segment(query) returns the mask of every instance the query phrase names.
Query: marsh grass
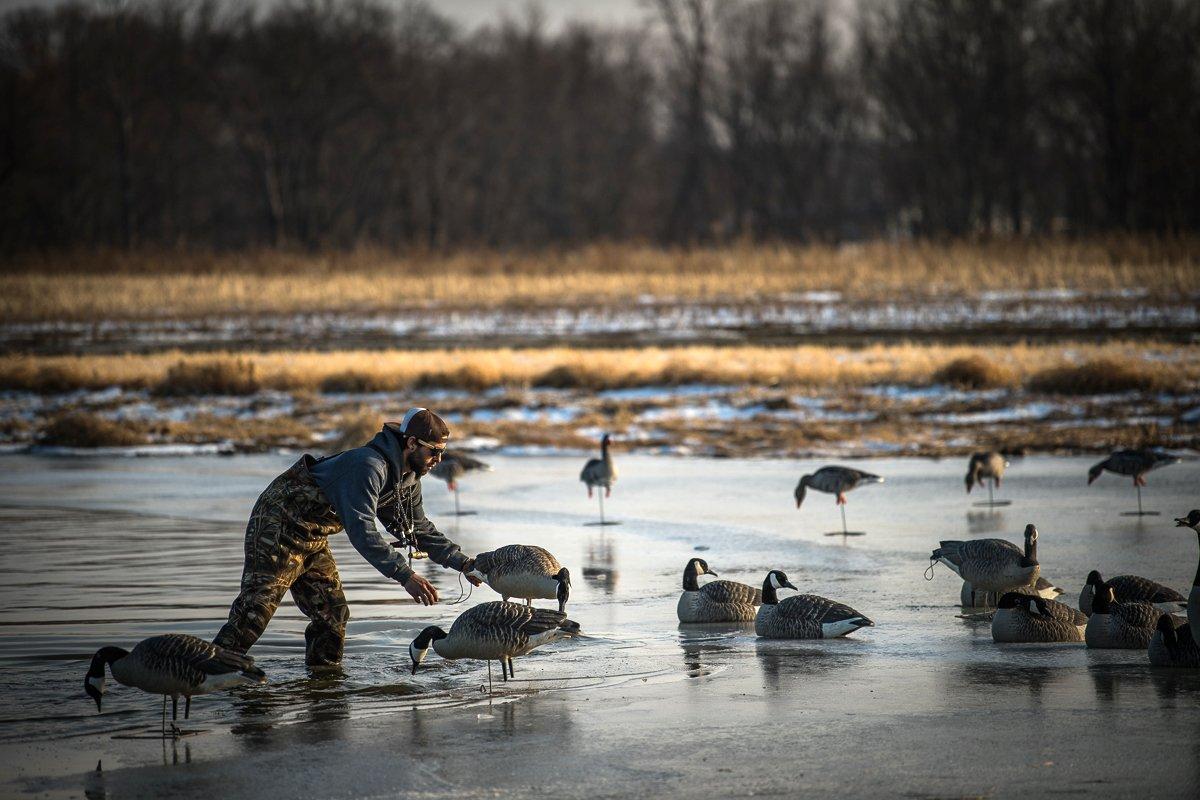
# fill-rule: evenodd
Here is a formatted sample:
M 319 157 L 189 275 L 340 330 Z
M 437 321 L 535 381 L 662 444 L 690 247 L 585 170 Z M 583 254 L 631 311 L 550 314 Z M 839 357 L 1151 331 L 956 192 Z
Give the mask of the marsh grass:
M 41 432 L 40 444 L 70 447 L 123 447 L 147 443 L 147 436 L 137 425 L 109 420 L 97 414 L 81 411 L 73 411 L 56 416 L 49 420 Z
M 181 359 L 169 368 L 166 375 L 154 385 L 155 393 L 164 396 L 223 395 L 249 395 L 258 392 L 262 385 L 257 376 L 258 367 L 252 360 L 242 357 L 223 357 L 211 358 L 201 357 L 193 359 Z
M 973 354 L 968 356 L 956 358 L 945 365 L 934 373 L 934 381 L 968 389 L 983 389 L 1010 386 L 1016 381 L 1012 370 L 980 354 Z
M 1072 395 L 1088 395 L 1116 393 L 1134 391 L 1155 391 L 1169 388 L 1171 375 L 1166 371 L 1153 368 L 1147 364 L 1108 357 L 1090 359 L 1083 364 L 1052 367 L 1039 372 L 1031 377 L 1029 384 L 1031 390 L 1049 394 Z
M 0 315 L 11 321 L 189 318 L 211 315 L 335 312 L 366 313 L 434 306 L 457 308 L 618 305 L 641 301 L 735 303 L 785 299 L 809 291 L 838 291 L 846 300 L 975 295 L 984 290 L 1078 289 L 1088 291 L 1146 290 L 1152 296 L 1175 298 L 1200 290 L 1200 242 L 1191 239 L 1109 238 L 1081 241 L 1055 240 L 938 243 L 882 242 L 837 246 L 738 245 L 688 250 L 629 245 L 597 245 L 574 250 L 515 253 L 469 251 L 450 254 L 397 254 L 372 250 L 315 255 L 265 251 L 224 255 L 166 252 L 88 252 L 25 256 L 9 260 L 0 271 Z

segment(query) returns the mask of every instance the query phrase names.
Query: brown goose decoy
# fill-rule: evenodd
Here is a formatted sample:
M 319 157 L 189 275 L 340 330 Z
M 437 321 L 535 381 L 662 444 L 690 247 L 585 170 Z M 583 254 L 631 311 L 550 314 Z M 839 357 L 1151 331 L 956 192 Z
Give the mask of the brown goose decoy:
M 1079 608 L 1086 614 L 1091 615 L 1094 596 L 1101 587 L 1112 587 L 1116 602 L 1146 602 L 1167 613 L 1182 611 L 1186 602 L 1185 598 L 1177 591 L 1144 577 L 1132 575 L 1119 575 L 1105 581 L 1098 570 L 1091 570 L 1079 597 Z
M 1148 657 L 1151 665 L 1166 667 L 1200 668 L 1200 647 L 1193 636 L 1190 624 L 1169 614 L 1164 614 L 1158 619 L 1157 628 L 1148 646 Z
M 973 453 L 969 460 L 965 481 L 967 494 L 971 492 L 975 485 L 984 485 L 990 478 L 990 483 L 986 483 L 988 490 L 988 499 L 986 506 L 1008 505 L 1010 501 L 994 501 L 993 490 L 999 488 L 1005 470 L 1010 463 L 1004 459 L 1002 454 L 996 451 L 987 451 Z
M 692 558 L 687 562 L 683 575 L 683 591 L 677 604 L 677 616 L 681 623 L 747 622 L 755 619 L 756 609 L 762 602 L 762 593 L 758 588 L 728 580 L 715 580 L 701 586 L 698 582 L 699 575 L 707 574 L 717 578 L 717 573 L 711 570 L 704 559 Z
M 1112 649 L 1146 649 L 1154 635 L 1162 612 L 1149 603 L 1140 601 L 1117 602 L 1112 586 L 1106 586 L 1098 590 L 1093 598 L 1092 611 L 1085 628 L 1085 640 L 1089 648 Z
M 1082 613 L 1062 603 L 1030 595 L 1013 592 L 1007 592 L 1000 598 L 996 612 L 992 620 L 991 632 L 995 642 L 1013 643 L 1083 642 L 1087 617 Z
M 1158 515 L 1158 511 L 1143 511 L 1140 490 L 1146 484 L 1145 475 L 1154 470 L 1183 461 L 1181 457 L 1154 448 L 1141 448 L 1139 449 L 1124 449 L 1113 452 L 1109 457 L 1091 467 L 1088 472 L 1088 486 L 1092 483 L 1106 470 L 1115 474 L 1131 477 L 1137 493 L 1138 501 L 1138 512 L 1124 512 L 1124 515 L 1135 516 Z
M 446 482 L 449 491 L 453 492 L 455 501 L 455 516 L 474 515 L 475 511 L 460 511 L 459 490 L 458 481 L 466 474 L 473 471 L 492 471 L 491 466 L 460 451 L 447 451 L 442 457 L 440 463 L 434 466 L 430 472 L 436 477 Z
M 759 637 L 775 639 L 827 639 L 843 637 L 863 627 L 874 626 L 873 621 L 847 605 L 818 595 L 801 594 L 778 600 L 777 591 L 782 588 L 797 589 L 782 571 L 773 570 L 767 575 L 762 588 L 762 604 L 755 618 L 755 632 Z
M 1035 585 L 1040 575 L 1040 566 L 1037 556 L 1038 531 L 1034 525 L 1030 524 L 1025 529 L 1023 550 L 1009 541 L 1000 539 L 981 539 L 968 541 L 946 540 L 940 542 L 940 546 L 931 552 L 930 561 L 944 564 L 979 591 L 1003 593 L 1017 590 L 1025 586 Z
M 616 482 L 618 475 L 617 469 L 610 453 L 610 436 L 606 432 L 601 439 L 601 459 L 590 459 L 585 465 L 580 475 L 580 480 L 585 483 L 589 499 L 593 496 L 593 489 L 597 487 L 603 488 L 603 492 L 599 493 L 600 525 L 619 524 L 605 520 L 603 502 L 604 498 L 610 496 L 612 485 Z
M 849 535 L 846 525 L 845 510 L 846 499 L 845 494 L 861 485 L 884 482 L 884 478 L 874 474 L 842 466 L 825 466 L 813 473 L 802 476 L 794 491 L 797 510 L 802 506 L 808 488 L 836 495 L 836 502 L 841 511 L 843 526 L 842 535 Z

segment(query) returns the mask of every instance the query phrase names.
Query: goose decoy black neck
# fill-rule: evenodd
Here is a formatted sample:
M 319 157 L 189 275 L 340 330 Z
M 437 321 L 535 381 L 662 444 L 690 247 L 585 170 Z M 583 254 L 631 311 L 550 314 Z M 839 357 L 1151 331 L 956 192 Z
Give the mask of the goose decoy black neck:
M 1102 584 L 1095 587 L 1092 605 L 1093 614 L 1107 614 L 1110 610 L 1110 605 L 1116 601 L 1115 593 L 1112 588 Z
M 1025 530 L 1024 536 L 1025 540 L 1025 553 L 1023 561 L 1023 565 L 1028 566 L 1038 563 L 1037 547 L 1038 533 L 1036 527 L 1032 524 L 1028 524 Z
M 711 571 L 705 559 L 693 558 L 686 564 L 683 576 L 683 589 L 686 591 L 699 591 L 698 576 L 706 574 L 717 577 L 718 573 Z
M 764 580 L 762 591 L 762 601 L 764 605 L 774 605 L 778 603 L 777 591 L 782 588 L 797 589 L 789 580 L 786 574 L 780 570 L 771 570 Z
M 1022 594 L 1017 592 L 1007 592 L 1001 596 L 997 603 L 997 609 L 1005 609 L 1009 610 L 1024 606 L 1027 610 L 1029 600 L 1031 600 L 1031 596 Z
M 447 634 L 443 629 L 437 626 L 429 626 L 423 629 L 420 633 L 409 645 L 409 654 L 412 661 L 412 675 L 416 674 L 418 668 L 426 656 L 433 641 L 446 638 Z
M 794 491 L 794 496 L 797 508 L 800 508 L 802 503 L 806 496 L 807 487 L 811 480 L 812 476 L 810 473 L 802 476 Z
M 571 583 L 569 570 L 564 566 L 555 576 L 558 583 L 556 598 L 559 604 L 559 613 L 565 613 L 565 606 L 569 598 Z
M 98 713 L 102 710 L 102 697 L 105 692 L 105 667 L 114 662 L 129 655 L 129 651 L 118 647 L 106 646 L 97 651 L 93 656 L 84 684 L 85 692 L 96 702 Z
M 1157 629 L 1161 634 L 1164 644 L 1169 648 L 1174 648 L 1178 646 L 1178 639 L 1174 620 L 1170 614 L 1162 614 L 1157 621 Z

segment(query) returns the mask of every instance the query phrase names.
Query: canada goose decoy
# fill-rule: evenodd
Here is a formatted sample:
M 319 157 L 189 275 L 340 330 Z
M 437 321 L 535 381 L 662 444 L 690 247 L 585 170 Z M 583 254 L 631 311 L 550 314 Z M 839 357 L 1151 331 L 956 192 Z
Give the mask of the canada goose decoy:
M 757 588 L 744 584 L 726 580 L 714 580 L 702 586 L 698 584 L 698 576 L 706 574 L 715 577 L 719 574 L 711 570 L 705 560 L 693 557 L 687 562 L 683 575 L 683 590 L 677 605 L 677 615 L 681 623 L 749 622 L 755 619 L 756 607 L 762 604 L 762 592 Z
M 185 719 L 189 718 L 191 697 L 237 686 L 266 683 L 266 677 L 262 670 L 255 666 L 252 657 L 239 654 L 193 636 L 184 634 L 166 634 L 145 639 L 128 651 L 118 647 L 103 647 L 93 656 L 84 684 L 85 691 L 96 703 L 99 713 L 106 690 L 105 665 L 118 683 L 163 696 L 162 735 L 178 737 L 182 732 L 176 727 L 178 698 L 185 697 Z M 169 734 L 166 723 L 166 699 L 169 695 L 172 700 L 172 724 Z
M 478 554 L 475 558 L 473 568 L 469 573 L 485 582 L 506 601 L 511 597 L 526 599 L 526 605 L 532 605 L 532 599 L 558 599 L 559 612 L 564 612 L 571 588 L 570 573 L 546 550 L 538 546 L 513 544 L 501 547 L 496 550 Z
M 1158 618 L 1157 629 L 1148 646 L 1148 655 L 1151 665 L 1169 667 L 1200 668 L 1200 649 L 1192 633 L 1190 623 L 1164 613 Z
M 1140 490 L 1146 485 L 1145 476 L 1148 472 L 1183 461 L 1181 457 L 1153 448 L 1115 450 L 1108 458 L 1092 466 L 1088 472 L 1088 486 L 1092 483 L 1106 470 L 1115 474 L 1132 477 L 1138 499 L 1138 512 L 1122 512 L 1127 516 L 1136 516 L 1159 515 L 1159 511 L 1143 511 Z
M 1115 599 L 1115 592 L 1111 586 L 1104 586 L 1097 590 L 1093 600 L 1093 608 L 1085 629 L 1085 640 L 1089 648 L 1112 649 L 1147 649 L 1157 627 L 1158 619 L 1163 613 L 1147 602 L 1136 601 L 1120 602 Z
M 874 626 L 873 621 L 846 605 L 817 595 L 803 594 L 791 596 L 780 601 L 777 596 L 777 590 L 783 588 L 797 589 L 789 581 L 785 573 L 779 570 L 771 570 L 765 579 L 762 590 L 762 605 L 755 618 L 755 632 L 760 637 L 776 639 L 828 639 L 842 637 L 863 627 Z
M 1035 525 L 1029 524 L 1024 531 L 1025 546 L 1023 550 L 1007 540 L 997 539 L 981 539 L 969 541 L 941 540 L 939 548 L 933 550 L 930 558 L 932 564 L 940 561 L 973 586 L 975 590 L 1003 593 L 1026 586 L 1035 585 L 1040 574 L 1040 567 L 1037 557 L 1037 545 L 1038 533 Z
M 1187 602 L 1187 616 L 1193 638 L 1200 636 L 1200 558 L 1198 558 L 1197 568 Z M 1186 517 L 1176 518 L 1176 527 L 1189 527 L 1198 534 L 1198 541 L 1200 541 L 1200 509 L 1193 509 Z M 1196 641 L 1200 644 L 1200 638 Z
M 488 662 L 489 694 L 492 686 L 490 662 L 494 660 L 500 661 L 505 682 L 513 673 L 513 659 L 545 644 L 578 635 L 581 631 L 579 624 L 567 618 L 564 613 L 547 609 L 540 609 L 503 601 L 490 601 L 470 608 L 455 620 L 448 633 L 438 626 L 427 626 L 408 647 L 414 676 L 431 646 L 438 655 L 447 660 L 466 659 L 484 660 Z
M 1084 629 L 1088 618 L 1082 613 L 1065 604 L 1035 596 L 1009 591 L 1001 597 L 992 620 L 992 636 L 994 642 L 1009 643 L 1084 642 Z
M 618 472 L 610 452 L 610 436 L 606 432 L 601 439 L 601 458 L 588 460 L 581 472 L 580 480 L 585 483 L 589 499 L 593 496 L 593 489 L 600 486 L 605 491 L 596 493 L 599 498 L 600 522 L 587 524 L 612 525 L 620 523 L 612 521 L 605 521 L 603 499 L 611 495 L 611 489 L 618 477 Z
M 460 451 L 447 451 L 442 457 L 441 461 L 430 470 L 431 474 L 447 483 L 448 491 L 453 492 L 455 501 L 455 516 L 471 515 L 477 512 L 469 511 L 461 511 L 460 506 L 458 481 L 466 474 L 473 471 L 492 471 L 491 466 Z
M 1011 501 L 1004 500 L 995 501 L 993 495 L 993 488 L 999 488 L 1005 470 L 1010 464 L 998 451 L 987 451 L 973 453 L 969 460 L 965 481 L 967 494 L 971 492 L 975 485 L 984 485 L 986 481 L 991 480 L 987 484 L 989 500 L 985 503 L 981 502 L 975 505 L 984 506 L 1010 505 Z
M 1088 575 L 1079 597 L 1079 609 L 1090 616 L 1093 605 L 1093 601 L 1098 587 L 1107 586 L 1114 590 L 1115 600 L 1119 602 L 1146 602 L 1167 613 L 1182 611 L 1186 604 L 1185 598 L 1177 591 L 1144 577 L 1129 575 L 1119 575 L 1105 581 L 1099 571 L 1093 569 Z
M 988 591 L 975 588 L 970 582 L 964 581 L 960 594 L 960 602 L 964 607 L 987 608 L 993 608 L 998 606 L 998 602 L 1002 593 Z M 1041 597 L 1052 601 L 1066 592 L 1044 578 L 1039 576 L 1033 584 L 1016 588 L 1011 591 L 1022 594 Z
M 842 466 L 825 466 L 813 473 L 802 476 L 794 491 L 797 510 L 802 506 L 808 488 L 836 495 L 836 503 L 841 511 L 843 526 L 842 535 L 851 535 L 846 526 L 845 509 L 846 501 L 845 494 L 861 485 L 884 482 L 884 478 L 874 474 Z M 861 535 L 860 531 L 853 535 Z

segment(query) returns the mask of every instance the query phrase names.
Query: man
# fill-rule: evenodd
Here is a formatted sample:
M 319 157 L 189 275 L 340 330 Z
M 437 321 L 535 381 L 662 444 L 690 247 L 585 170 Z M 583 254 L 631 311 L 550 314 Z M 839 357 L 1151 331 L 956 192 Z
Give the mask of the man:
M 474 563 L 424 516 L 420 480 L 442 458 L 450 430 L 441 418 L 424 408 L 413 408 L 400 423 L 388 423 L 367 445 L 318 460 L 307 454 L 269 485 L 253 507 L 245 538 L 245 560 L 240 592 L 231 607 L 229 618 L 214 640 L 215 644 L 243 653 L 257 641 L 289 588 L 298 607 L 311 621 L 305 631 L 307 664 L 332 665 L 341 661 L 349 611 L 327 537 L 344 529 L 356 550 L 385 576 L 399 582 L 416 601 L 428 606 L 438 601 L 437 588 L 410 568 L 404 554 L 390 546 L 374 523 L 377 515 L 391 532 L 444 567 L 468 572 Z

